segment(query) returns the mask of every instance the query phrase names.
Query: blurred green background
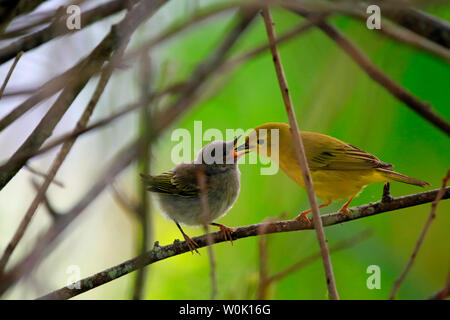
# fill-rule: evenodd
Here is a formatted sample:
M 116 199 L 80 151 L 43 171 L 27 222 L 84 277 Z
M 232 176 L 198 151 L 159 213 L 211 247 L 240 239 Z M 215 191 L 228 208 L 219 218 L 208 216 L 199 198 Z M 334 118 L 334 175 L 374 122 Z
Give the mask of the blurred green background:
M 279 47 L 300 128 L 331 135 L 376 155 L 383 161 L 394 164 L 397 171 L 429 182 L 432 186 L 425 190 L 438 188 L 449 166 L 450 152 L 448 137 L 414 113 L 371 79 L 321 31 L 313 29 Z M 325 228 L 330 246 L 368 229 L 374 230 L 372 236 L 349 249 L 332 254 L 332 260 L 338 289 L 341 299 L 386 299 L 394 282 L 404 268 L 431 209 L 427 204 Z M 202 121 L 203 129 L 218 128 L 225 134 L 226 129 L 242 128 L 246 130 L 267 122 L 288 122 L 270 54 L 266 52 L 231 71 L 217 75 L 202 102 L 197 104 L 160 138 L 154 146 L 151 171 L 155 174 L 172 169 L 171 148 L 177 143 L 169 139 L 173 129 L 184 128 L 193 132 L 193 121 Z M 137 251 L 139 237 L 136 219 L 122 212 L 110 195 L 106 194 L 88 210 L 90 216 L 80 220 L 70 235 L 37 273 L 46 279 L 50 290 L 66 284 L 66 265 L 79 264 L 84 277 L 133 257 Z M 450 69 L 448 63 L 433 56 L 387 38 L 375 30 L 368 30 L 362 22 L 345 17 L 334 17 L 331 21 L 363 50 L 384 71 L 408 90 L 429 103 L 446 119 L 450 119 Z M 240 226 L 262 222 L 266 218 L 285 212 L 290 219 L 309 207 L 305 191 L 297 186 L 281 171 L 273 176 L 260 176 L 260 165 L 241 164 L 240 168 L 242 175 L 241 195 L 231 211 L 218 222 L 231 226 Z M 423 299 L 442 288 L 449 271 L 450 241 L 448 235 L 450 223 L 449 200 L 440 203 L 437 216 L 428 233 L 415 263 L 398 294 L 399 299 Z M 209 263 L 206 249 L 200 249 L 202 256 L 185 254 L 156 263 L 148 267 L 145 299 L 208 299 L 210 294 Z M 232 25 L 232 15 L 224 15 L 193 28 L 172 40 L 157 52 L 153 60 L 158 71 L 165 64 L 172 69 L 172 81 L 183 79 L 214 49 Z M 258 285 L 258 238 L 246 238 L 234 242 L 215 245 L 219 299 L 253 299 Z M 268 293 L 270 299 L 327 299 L 327 292 L 322 263 L 318 260 L 273 285 Z M 302 231 L 268 236 L 269 272 L 274 273 L 319 250 L 314 231 Z M 80 299 L 122 299 L 131 297 L 135 272 L 82 295 Z M 130 135 L 137 120 L 133 118 L 126 124 L 103 130 L 90 148 L 97 150 L 92 159 L 100 159 L 105 148 L 112 155 L 114 135 Z M 174 223 L 165 220 L 152 205 L 153 239 L 164 245 L 181 236 Z M 258 16 L 249 30 L 240 40 L 232 54 L 243 52 L 267 40 L 262 18 Z M 132 82 L 121 88 L 126 81 L 124 76 L 111 82 L 107 96 L 102 98 L 103 109 L 112 110 L 120 107 L 114 100 L 118 90 L 140 90 L 135 70 Z M 277 33 L 281 34 L 302 21 L 299 17 L 282 10 L 272 10 Z M 351 205 L 359 205 L 380 200 L 383 184 L 372 184 Z M 375 264 L 381 268 L 381 290 L 368 290 L 366 268 Z M 132 197 L 136 197 L 136 167 L 120 177 L 120 186 Z M 424 191 L 417 187 L 393 182 L 391 190 L 394 197 Z M 450 6 L 441 6 L 429 11 L 445 19 L 450 20 Z M 151 30 L 141 32 L 132 44 L 137 46 L 149 35 Z M 203 234 L 202 229 L 185 227 L 185 232 L 191 236 Z M 26 289 L 26 282 L 23 287 L 12 292 L 10 297 L 22 297 Z M 336 203 L 320 212 L 335 212 L 343 203 Z M 69 194 L 70 190 L 52 190 L 50 195 Z M 69 164 L 62 174 L 72 175 Z M 110 144 L 98 147 L 104 140 Z M 73 241 L 81 238 L 76 247 Z

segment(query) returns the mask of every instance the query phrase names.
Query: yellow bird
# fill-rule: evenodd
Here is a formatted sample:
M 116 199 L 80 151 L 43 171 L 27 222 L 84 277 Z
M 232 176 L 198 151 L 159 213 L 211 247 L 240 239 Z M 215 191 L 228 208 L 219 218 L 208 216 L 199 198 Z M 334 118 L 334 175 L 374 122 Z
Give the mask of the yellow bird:
M 330 136 L 314 132 L 300 131 L 316 195 L 324 201 L 320 208 L 328 206 L 332 201 L 343 200 L 348 200 L 339 211 L 348 214 L 348 207 L 351 201 L 370 183 L 396 181 L 423 187 L 429 185 L 428 183 L 396 172 L 391 169 L 392 164 L 381 162 L 377 157 L 349 144 Z M 235 149 L 243 152 L 255 151 L 263 157 L 267 157 L 276 162 L 287 175 L 301 187 L 305 188 L 301 170 L 297 158 L 289 126 L 284 123 L 267 123 L 256 128 L 245 138 L 245 143 Z M 305 215 L 312 211 L 308 210 L 301 213 L 300 218 L 307 219 Z

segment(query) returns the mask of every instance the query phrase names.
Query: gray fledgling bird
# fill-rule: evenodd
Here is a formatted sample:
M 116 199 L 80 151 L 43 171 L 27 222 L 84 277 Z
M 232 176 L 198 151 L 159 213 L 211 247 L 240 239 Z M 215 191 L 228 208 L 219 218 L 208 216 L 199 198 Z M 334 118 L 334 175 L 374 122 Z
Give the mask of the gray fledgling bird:
M 240 136 L 232 141 L 215 141 L 205 146 L 198 154 L 197 159 L 192 162 L 178 165 L 173 169 L 156 176 L 141 174 L 143 182 L 156 197 L 162 212 L 170 219 L 174 221 L 181 232 L 192 253 L 198 246 L 181 228 L 180 224 L 195 226 L 208 224 L 218 226 L 223 233 L 225 239 L 232 240 L 231 235 L 232 229 L 213 221 L 225 215 L 232 207 L 238 197 L 240 189 L 240 173 L 237 163 L 238 158 L 245 152 L 236 153 L 234 149 Z M 207 207 L 202 201 L 202 191 L 206 191 L 204 196 L 207 197 Z M 203 177 L 204 185 L 204 190 L 202 190 L 201 177 Z

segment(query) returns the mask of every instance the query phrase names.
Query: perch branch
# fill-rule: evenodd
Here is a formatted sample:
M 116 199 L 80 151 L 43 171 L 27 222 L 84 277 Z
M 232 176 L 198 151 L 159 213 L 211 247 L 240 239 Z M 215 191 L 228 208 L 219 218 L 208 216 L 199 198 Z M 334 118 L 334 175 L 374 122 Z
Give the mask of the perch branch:
M 330 300 L 339 300 L 339 296 L 337 290 L 330 256 L 326 238 L 323 228 L 316 197 L 302 140 L 300 134 L 299 129 L 293 108 L 293 104 L 289 92 L 287 83 L 276 42 L 276 37 L 272 20 L 268 7 L 263 9 L 263 15 L 277 76 L 284 102 L 290 125 L 291 134 L 293 138 L 297 159 L 302 170 L 302 176 L 307 192 L 309 201 L 313 216 L 313 222 L 320 248 L 323 262 Z
M 145 266 L 183 253 L 191 252 L 186 242 L 175 241 L 174 243 L 165 246 L 161 246 L 156 242 L 152 250 L 141 256 L 129 260 L 100 272 L 84 279 L 80 280 L 80 289 L 64 287 L 60 289 L 41 297 L 40 299 L 68 299 L 121 277 Z M 324 226 L 329 226 L 348 222 L 386 212 L 393 211 L 432 202 L 440 190 L 438 189 L 430 191 L 394 198 L 389 202 L 377 202 L 351 208 L 349 215 L 338 213 L 333 213 L 320 216 Z M 261 235 L 263 230 L 264 234 L 269 234 L 302 230 L 310 230 L 314 227 L 304 221 L 290 220 L 285 221 L 269 222 L 234 228 L 234 230 L 231 234 L 234 241 L 244 238 Z M 211 234 L 214 243 L 219 243 L 225 241 L 222 232 L 218 231 Z M 192 238 L 198 244 L 200 248 L 207 246 L 207 235 Z M 450 187 L 447 187 L 442 199 L 446 199 L 450 198 Z M 0 293 L 2 290 L 3 281 L 0 277 Z

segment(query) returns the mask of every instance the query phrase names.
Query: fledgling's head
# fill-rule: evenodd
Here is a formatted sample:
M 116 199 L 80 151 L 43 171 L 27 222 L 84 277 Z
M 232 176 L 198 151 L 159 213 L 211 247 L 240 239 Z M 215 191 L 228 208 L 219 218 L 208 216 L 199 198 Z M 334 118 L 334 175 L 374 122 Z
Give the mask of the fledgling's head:
M 289 137 L 290 133 L 290 126 L 284 123 L 267 123 L 257 127 L 248 134 L 245 139 L 245 143 L 236 148 L 236 151 L 241 152 L 247 153 L 252 151 L 257 153 L 265 157 L 272 157 L 272 148 L 278 151 L 279 149 L 280 142 Z
M 215 168 L 219 170 L 234 169 L 237 165 L 238 159 L 240 155 L 235 152 L 236 145 L 238 140 L 241 137 L 239 136 L 233 140 L 229 141 L 216 140 L 203 147 L 198 154 L 197 158 L 195 162 L 205 164 L 211 168 Z

